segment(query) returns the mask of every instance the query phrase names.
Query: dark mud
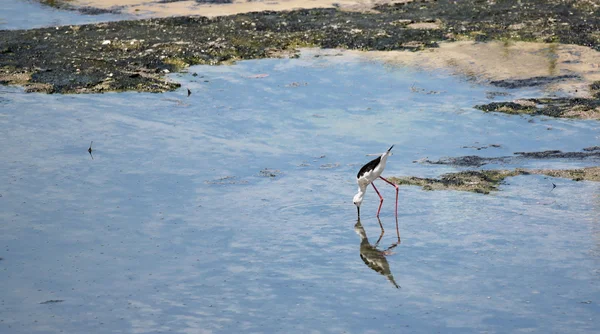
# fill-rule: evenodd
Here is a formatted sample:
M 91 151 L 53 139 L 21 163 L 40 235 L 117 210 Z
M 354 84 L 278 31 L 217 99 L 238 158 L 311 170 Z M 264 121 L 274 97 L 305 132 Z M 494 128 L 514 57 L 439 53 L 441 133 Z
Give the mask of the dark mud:
M 488 194 L 493 191 L 497 191 L 499 186 L 503 183 L 504 179 L 508 177 L 520 175 L 529 175 L 533 174 L 564 178 L 569 178 L 575 181 L 580 181 L 584 180 L 600 182 L 600 167 L 591 167 L 587 168 L 562 170 L 558 169 L 530 169 L 496 170 L 467 171 L 445 174 L 438 178 L 400 177 L 393 177 L 389 180 L 399 185 L 406 185 L 419 186 L 426 190 L 449 190 L 468 191 L 477 193 Z
M 243 59 L 274 57 L 292 53 L 299 47 L 343 48 L 365 50 L 415 50 L 437 46 L 438 42 L 469 39 L 481 41 L 501 39 L 566 43 L 588 46 L 600 51 L 600 9 L 586 1 L 482 1 L 474 0 L 456 1 L 443 0 L 439 1 L 421 1 L 376 7 L 377 12 L 364 13 L 340 11 L 336 9 L 312 9 L 283 12 L 257 12 L 210 19 L 202 17 L 178 17 L 18 31 L 1 31 L 0 36 L 0 83 L 26 86 L 27 90 L 51 93 L 78 93 L 133 90 L 137 91 L 160 92 L 178 88 L 178 84 L 165 81 L 164 74 L 196 64 L 220 64 Z M 413 23 L 435 23 L 435 27 L 424 28 Z M 60 1 L 50 1 L 57 6 L 69 6 Z
M 441 165 L 449 165 L 459 167 L 480 167 L 487 164 L 494 163 L 492 164 L 514 163 L 518 160 L 527 159 L 536 159 L 540 160 L 547 159 L 559 159 L 580 160 L 593 159 L 600 160 L 600 148 L 596 147 L 583 148 L 583 152 L 563 152 L 559 150 L 555 150 L 535 152 L 515 152 L 513 156 L 489 157 L 482 157 L 473 155 L 457 157 L 447 157 L 436 160 L 423 160 L 418 162 Z
M 532 98 L 509 102 L 494 102 L 483 105 L 476 105 L 475 108 L 486 112 L 498 112 L 510 114 L 516 114 L 541 115 L 553 117 L 587 119 L 600 119 L 600 94 L 594 88 L 597 83 L 593 83 L 591 87 L 594 94 L 595 98 Z

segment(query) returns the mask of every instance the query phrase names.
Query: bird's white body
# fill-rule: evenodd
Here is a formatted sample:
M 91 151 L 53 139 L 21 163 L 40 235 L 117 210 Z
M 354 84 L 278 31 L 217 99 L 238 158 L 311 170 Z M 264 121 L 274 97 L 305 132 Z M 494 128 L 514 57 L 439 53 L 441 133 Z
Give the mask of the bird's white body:
M 359 207 L 363 200 L 363 198 L 367 188 L 367 186 L 380 177 L 384 170 L 386 165 L 387 159 L 392 154 L 390 149 L 377 158 L 368 163 L 364 166 L 362 168 L 357 176 L 358 191 L 353 200 L 354 204 Z
M 359 186 L 359 191 L 364 192 L 367 186 L 380 177 L 384 170 L 386 166 L 387 158 L 393 153 L 389 152 L 385 152 L 380 156 L 380 160 L 378 165 L 373 169 L 364 173 L 363 175 L 357 178 L 357 182 Z

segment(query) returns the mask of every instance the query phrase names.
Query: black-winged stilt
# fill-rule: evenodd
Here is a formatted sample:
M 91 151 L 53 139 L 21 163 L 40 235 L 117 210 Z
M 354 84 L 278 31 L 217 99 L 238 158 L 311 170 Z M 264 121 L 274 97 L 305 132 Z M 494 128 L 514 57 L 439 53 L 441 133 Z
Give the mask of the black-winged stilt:
M 360 206 L 362 203 L 364 195 L 369 184 L 371 184 L 381 200 L 379 206 L 377 213 L 378 219 L 383 202 L 383 198 L 373 183 L 378 177 L 396 188 L 396 206 L 395 213 L 397 222 L 398 216 L 398 193 L 399 189 L 397 185 L 380 176 L 386 166 L 387 158 L 392 154 L 391 151 L 394 146 L 393 144 L 388 150 L 375 159 L 364 165 L 357 174 L 358 192 L 353 199 L 353 203 L 357 206 L 358 216 L 360 219 Z

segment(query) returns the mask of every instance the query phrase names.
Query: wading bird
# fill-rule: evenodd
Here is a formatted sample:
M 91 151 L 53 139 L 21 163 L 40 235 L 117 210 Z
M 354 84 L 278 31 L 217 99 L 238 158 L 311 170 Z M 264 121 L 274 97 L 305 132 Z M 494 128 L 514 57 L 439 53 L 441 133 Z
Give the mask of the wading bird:
M 364 195 L 369 184 L 371 184 L 380 199 L 379 207 L 377 213 L 378 219 L 383 202 L 383 198 L 373 183 L 373 181 L 379 178 L 391 185 L 395 187 L 396 191 L 396 210 L 395 208 L 396 222 L 398 219 L 398 193 L 399 189 L 397 185 L 380 176 L 386 166 L 387 158 L 392 154 L 391 151 L 394 146 L 393 144 L 386 152 L 380 155 L 380 156 L 364 165 L 357 174 L 358 192 L 353 199 L 353 203 L 357 206 L 358 216 L 360 219 L 360 207 L 363 201 Z

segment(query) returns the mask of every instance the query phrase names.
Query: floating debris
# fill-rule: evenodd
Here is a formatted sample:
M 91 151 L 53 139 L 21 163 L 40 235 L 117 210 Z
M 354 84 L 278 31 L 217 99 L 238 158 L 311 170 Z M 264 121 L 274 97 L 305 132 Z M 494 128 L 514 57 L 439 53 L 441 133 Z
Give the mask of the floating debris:
M 306 82 L 293 82 L 284 86 L 287 87 L 295 87 L 306 86 L 309 84 Z
M 93 152 L 92 146 L 93 142 L 92 140 L 88 149 L 88 153 L 89 153 L 92 159 L 94 159 L 93 156 L 92 152 Z
M 259 172 L 259 175 L 265 177 L 274 178 L 281 175 L 281 171 L 280 170 L 276 170 L 265 168 Z
M 414 83 L 410 88 L 411 92 L 415 93 L 419 93 L 429 95 L 436 95 L 442 93 L 446 92 L 445 91 L 441 91 L 429 90 L 429 91 L 423 88 L 417 87 L 416 87 Z
M 502 146 L 498 144 L 489 144 L 491 145 L 477 146 L 462 146 L 462 148 L 472 148 L 478 150 L 486 149 L 491 148 L 499 148 Z
M 41 304 L 48 304 L 59 303 L 64 302 L 64 300 L 60 300 L 59 299 L 55 300 L 49 300 L 42 302 L 39 303 Z
M 338 163 L 326 163 L 328 164 L 324 164 L 320 165 L 320 169 L 331 169 L 339 167 L 341 165 Z
M 163 98 L 160 100 L 165 101 L 177 103 L 175 104 L 178 106 L 186 107 L 190 105 L 189 104 L 182 101 L 182 100 L 174 98 Z
M 261 78 L 265 78 L 269 76 L 269 74 L 258 74 L 254 75 L 250 75 L 245 77 L 248 78 L 255 78 L 253 79 Z
M 238 180 L 236 176 L 224 176 L 226 177 L 222 177 L 215 180 L 208 180 L 204 182 L 207 184 L 221 185 L 228 184 L 246 184 L 249 182 L 245 180 Z

